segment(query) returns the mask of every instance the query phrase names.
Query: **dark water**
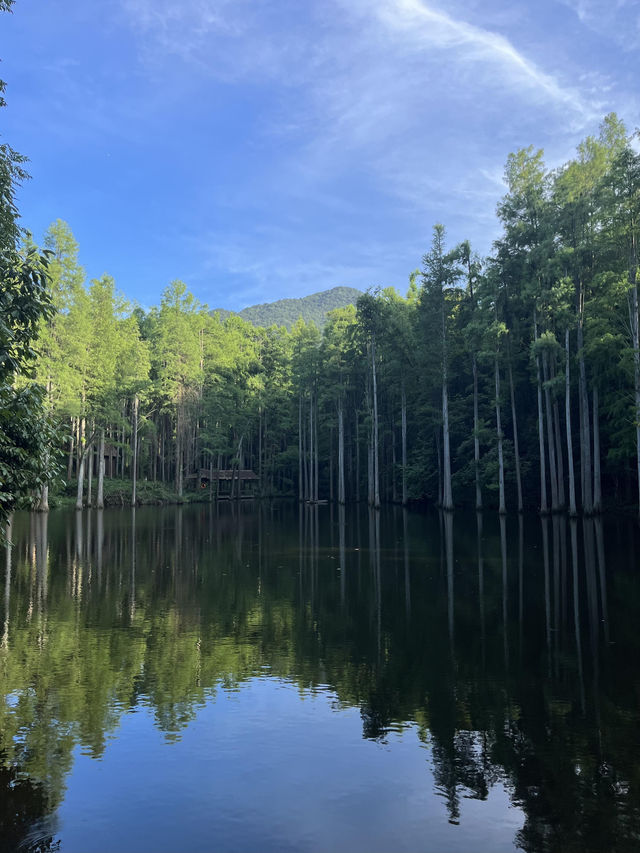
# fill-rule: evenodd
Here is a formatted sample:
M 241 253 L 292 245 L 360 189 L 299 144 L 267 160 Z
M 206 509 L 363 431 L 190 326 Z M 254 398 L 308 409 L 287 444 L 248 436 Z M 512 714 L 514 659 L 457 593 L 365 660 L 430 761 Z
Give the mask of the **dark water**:
M 632 851 L 640 849 L 640 592 L 638 531 L 634 523 L 612 520 L 579 522 L 456 515 L 452 518 L 386 509 L 380 514 L 280 505 L 213 506 L 17 516 L 0 592 L 0 848 L 9 850 L 116 851 L 248 850 L 263 851 Z

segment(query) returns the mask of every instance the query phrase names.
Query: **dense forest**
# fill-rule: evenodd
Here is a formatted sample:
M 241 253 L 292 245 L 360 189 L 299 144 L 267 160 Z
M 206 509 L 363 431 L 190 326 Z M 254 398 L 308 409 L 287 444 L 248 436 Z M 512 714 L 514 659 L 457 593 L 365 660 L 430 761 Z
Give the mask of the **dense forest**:
M 74 485 L 78 508 L 91 501 L 103 506 L 105 477 L 131 482 L 121 500 L 137 500 L 136 482 L 169 484 L 177 500 L 196 488 L 218 494 L 224 471 L 232 498 L 241 492 L 240 472 L 254 471 L 260 495 L 295 495 L 305 501 L 431 502 L 447 509 L 460 504 L 546 511 L 598 512 L 604 504 L 638 504 L 640 452 L 640 361 L 637 284 L 637 251 L 640 216 L 640 156 L 620 121 L 613 114 L 604 119 L 598 136 L 582 141 L 573 160 L 552 171 L 545 166 L 542 152 L 531 147 L 509 155 L 504 173 L 508 191 L 497 208 L 503 231 L 489 258 L 478 257 L 467 241 L 450 247 L 443 225 L 435 225 L 431 243 L 403 296 L 392 288 L 373 288 L 352 306 L 332 311 L 323 330 L 299 319 L 292 327 L 257 328 L 237 316 L 212 315 L 178 280 L 167 286 L 158 305 L 147 312 L 125 301 L 108 275 L 87 283 L 70 227 L 58 220 L 43 238 L 54 313 L 41 323 L 36 344 L 38 381 L 46 390 L 46 407 L 64 437 L 49 458 L 63 457 L 62 475 Z M 40 495 L 42 509 L 48 504 L 46 483 Z
M 232 312 L 217 308 L 223 320 L 234 314 L 256 326 L 286 326 L 289 331 L 300 317 L 307 323 L 314 323 L 321 331 L 326 324 L 330 311 L 350 305 L 355 305 L 361 294 L 360 290 L 348 287 L 334 287 L 328 290 L 312 294 L 305 297 L 281 299 L 273 302 L 250 306 L 238 312 Z
M 58 493 L 73 487 L 77 507 L 105 504 L 105 480 L 119 482 L 118 500 L 183 499 L 191 492 L 239 497 L 248 484 L 261 496 L 290 495 L 306 501 L 430 502 L 447 509 L 460 505 L 593 513 L 607 504 L 637 505 L 640 486 L 640 355 L 637 272 L 640 213 L 640 159 L 636 142 L 614 114 L 604 119 L 598 136 L 584 139 L 572 161 L 552 171 L 545 166 L 542 151 L 529 147 L 508 156 L 505 172 L 507 192 L 496 210 L 503 230 L 489 257 L 481 259 L 467 242 L 448 246 L 444 226 L 436 225 L 421 267 L 410 274 L 407 295 L 380 286 L 359 297 L 356 305 L 330 311 L 324 330 L 300 318 L 292 326 L 256 327 L 235 314 L 224 318 L 197 302 L 182 281 L 171 282 L 158 305 L 147 312 L 125 300 L 108 274 L 87 283 L 71 228 L 60 220 L 50 226 L 40 250 L 18 227 L 13 192 L 23 176 L 21 155 L 3 146 L 2 402 L 3 507 L 8 511 L 29 486 L 41 509 L 48 509 L 50 486 Z

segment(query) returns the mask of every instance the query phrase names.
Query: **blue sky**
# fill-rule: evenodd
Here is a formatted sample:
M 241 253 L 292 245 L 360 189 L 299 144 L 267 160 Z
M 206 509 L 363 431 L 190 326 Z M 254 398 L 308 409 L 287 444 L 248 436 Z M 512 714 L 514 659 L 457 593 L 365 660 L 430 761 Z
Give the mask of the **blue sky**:
M 596 132 L 603 115 L 614 109 L 631 129 L 640 124 L 640 4 L 635 0 L 577 0 L 429 2 L 425 0 L 100 0 L 17 0 L 13 14 L 0 16 L 0 76 L 8 82 L 7 106 L 2 115 L 2 139 L 30 158 L 31 181 L 19 192 L 23 222 L 39 240 L 51 221 L 64 218 L 74 231 L 89 278 L 109 272 L 126 295 L 149 307 L 173 278 L 183 279 L 202 302 L 231 309 L 343 285 L 359 287 L 394 285 L 402 291 L 429 246 L 433 223 L 444 222 L 450 244 L 467 238 L 483 254 L 499 232 L 494 209 L 504 190 L 501 177 L 508 153 L 529 144 L 544 148 L 548 165 L 558 165 L 569 157 L 582 137 Z

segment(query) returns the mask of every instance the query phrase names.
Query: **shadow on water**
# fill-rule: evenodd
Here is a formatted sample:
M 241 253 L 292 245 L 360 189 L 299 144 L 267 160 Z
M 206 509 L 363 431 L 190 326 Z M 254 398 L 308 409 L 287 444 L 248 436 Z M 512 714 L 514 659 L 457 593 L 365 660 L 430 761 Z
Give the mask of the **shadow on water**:
M 0 790 L 2 839 L 10 839 L 10 849 L 56 850 L 56 835 L 50 828 L 74 769 L 74 749 L 101 759 L 125 712 L 146 708 L 167 744 L 181 739 L 202 708 L 222 690 L 238 690 L 260 676 L 296 683 L 302 689 L 330 691 L 338 707 L 359 709 L 363 739 L 389 745 L 393 733 L 412 730 L 418 748 L 430 747 L 433 789 L 422 794 L 439 798 L 451 824 L 465 824 L 466 800 L 487 801 L 493 788 L 501 785 L 524 818 L 513 842 L 526 851 L 640 850 L 640 807 L 638 681 L 640 582 L 633 560 L 637 530 L 627 531 L 621 521 L 503 518 L 484 515 L 421 514 L 398 508 L 387 511 L 265 503 L 17 516 L 5 554 L 0 655 Z M 341 774 L 358 759 L 346 749 Z

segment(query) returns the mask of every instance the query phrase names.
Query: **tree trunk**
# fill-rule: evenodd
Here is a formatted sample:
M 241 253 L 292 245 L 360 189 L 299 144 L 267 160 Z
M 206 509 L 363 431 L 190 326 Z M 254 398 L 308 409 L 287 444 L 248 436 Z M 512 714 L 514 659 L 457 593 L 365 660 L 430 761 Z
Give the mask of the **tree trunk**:
M 87 493 L 86 502 L 88 507 L 92 507 L 92 485 L 94 461 L 94 451 L 93 442 L 90 442 L 87 447 L 86 453 L 87 481 Z M 92 432 L 94 431 L 93 424 L 92 426 Z
M 503 448 L 503 437 L 501 423 L 500 388 L 500 375 L 497 355 L 494 360 L 495 380 L 495 400 L 496 422 L 498 449 L 499 483 L 499 513 L 502 515 L 506 514 L 505 491 Z
M 133 403 L 133 432 L 132 465 L 132 493 L 131 503 L 134 508 L 137 502 L 137 472 L 138 450 L 138 425 L 139 403 L 139 397 L 135 395 Z
M 105 465 L 104 457 L 105 451 L 105 430 L 103 426 L 100 431 L 99 453 L 98 466 L 98 477 L 97 500 L 96 505 L 98 509 L 104 508 L 104 487 Z
M 638 483 L 638 511 L 640 515 L 640 338 L 638 308 L 638 292 L 636 278 L 636 265 L 632 256 L 630 275 L 631 287 L 629 305 L 633 349 L 634 375 L 635 414 L 636 426 L 636 451 L 637 457 L 636 464 Z
M 477 354 L 474 352 L 472 356 L 473 386 L 473 398 L 474 462 L 475 479 L 476 501 L 476 510 L 482 510 L 482 494 L 480 478 L 480 453 L 479 430 L 478 380 Z
M 84 478 L 84 466 L 85 454 L 81 453 L 79 457 L 77 475 L 77 494 L 75 507 L 78 511 L 83 509 L 83 500 Z
M 166 454 L 165 449 L 166 447 L 164 431 L 164 424 L 161 420 L 161 428 L 159 440 L 159 448 L 161 475 L 161 482 L 166 483 L 166 460 L 165 458 Z
M 564 466 L 559 409 L 557 396 L 554 396 L 552 407 L 554 428 L 554 435 L 556 459 L 558 502 L 560 508 L 565 508 Z M 554 352 L 549 361 L 549 368 L 550 378 L 555 384 L 556 372 L 556 356 Z
M 517 491 L 518 513 L 523 512 L 523 500 L 521 474 L 521 467 L 519 447 L 517 417 L 512 366 L 510 354 L 509 355 L 509 371 L 510 393 L 511 410 L 513 427 L 515 467 Z
M 581 303 L 577 332 L 578 336 L 577 344 L 578 348 L 579 383 L 580 427 L 581 461 L 582 506 L 585 513 L 590 514 L 593 509 L 591 459 L 589 405 L 583 344 L 582 288 L 580 288 L 581 293 L 580 297 Z
M 311 501 L 313 497 L 313 473 L 312 464 L 313 442 L 312 419 L 312 404 L 310 398 L 309 405 L 309 411 L 307 421 L 305 428 L 305 438 L 306 448 L 305 453 L 306 475 L 306 500 Z
M 84 454 L 85 449 L 84 445 L 85 429 L 85 417 L 77 419 L 76 461 L 76 472 L 79 477 L 79 470 L 81 458 Z M 82 400 L 82 405 L 84 409 L 84 393 L 83 391 Z
M 298 439 L 299 460 L 298 471 L 298 490 L 299 494 L 298 497 L 300 503 L 304 500 L 303 464 L 303 453 L 302 430 L 302 397 L 300 393 L 299 398 Z
M 42 512 L 49 512 L 49 503 L 48 498 L 49 490 L 49 486 L 48 482 L 42 484 L 37 509 L 37 511 Z
M 376 509 L 380 507 L 379 468 L 379 434 L 378 413 L 377 390 L 376 358 L 375 341 L 375 337 L 372 337 L 371 347 L 372 361 L 372 383 L 373 405 L 373 469 L 374 487 L 373 504 Z
M 178 497 L 183 497 L 183 443 L 180 436 L 177 434 L 176 441 L 176 490 Z
M 443 495 L 442 506 L 444 510 L 453 510 L 451 475 L 450 448 L 448 397 L 446 362 L 443 375 L 442 392 L 443 439 Z
M 71 418 L 71 433 L 69 443 L 69 450 L 67 468 L 67 481 L 71 480 L 73 472 L 74 446 L 74 433 L 75 431 L 74 418 Z
M 594 513 L 600 513 L 602 508 L 601 491 L 601 470 L 600 447 L 599 420 L 599 396 L 597 384 L 593 388 L 592 404 L 593 406 L 593 467 L 594 481 L 593 496 L 594 500 L 593 505 L 593 509 Z
M 559 409 L 557 399 L 553 400 L 553 413 L 557 468 L 558 501 L 561 508 L 565 508 L 564 470 Z
M 262 497 L 263 489 L 263 410 L 261 405 L 259 408 L 258 442 L 258 466 L 259 486 L 260 494 Z
M 402 505 L 407 506 L 407 423 L 406 400 L 405 386 L 403 380 L 402 387 L 401 405 L 402 407 L 401 417 L 402 421 L 402 436 L 401 438 L 402 446 Z
M 344 463 L 344 421 L 342 399 L 338 401 L 338 501 L 340 505 L 345 505 L 345 486 Z
M 391 429 L 391 452 L 392 456 L 391 473 L 391 497 L 392 503 L 397 504 L 397 492 L 396 475 L 397 467 L 396 444 L 396 429 L 395 424 L 392 420 Z
M 544 389 L 546 416 L 547 436 L 547 440 L 549 456 L 549 469 L 551 488 L 551 505 L 552 511 L 557 511 L 559 507 L 558 503 L 557 470 L 555 448 L 555 439 L 553 425 L 551 398 L 548 383 L 549 378 L 548 363 L 548 355 L 545 350 L 542 355 L 543 373 L 544 381 L 545 385 Z
M 314 415 L 314 500 L 317 504 L 319 497 L 319 479 L 318 475 L 319 471 L 318 436 L 318 424 L 317 401 L 317 397 L 314 396 L 314 404 L 315 408 Z
M 354 408 L 355 441 L 355 453 L 356 457 L 355 464 L 355 498 L 357 503 L 360 503 L 361 489 L 361 457 L 359 421 L 359 413 L 357 408 Z
M 438 472 L 438 492 L 437 505 L 442 508 L 443 502 L 442 464 L 442 459 L 440 445 L 440 429 L 435 429 L 435 438 Z
M 570 387 L 570 343 L 569 328 L 567 327 L 565 331 L 565 411 L 567 446 L 568 472 L 569 478 L 569 511 L 571 518 L 577 515 L 576 503 L 575 482 L 571 422 Z
M 540 357 L 536 353 L 537 406 L 538 412 L 538 429 L 540 464 L 540 479 L 541 491 L 540 512 L 545 515 L 548 511 L 546 473 L 546 462 L 544 438 L 543 410 L 542 391 L 542 383 L 540 365 Z M 538 340 L 536 312 L 534 308 L 534 341 Z

